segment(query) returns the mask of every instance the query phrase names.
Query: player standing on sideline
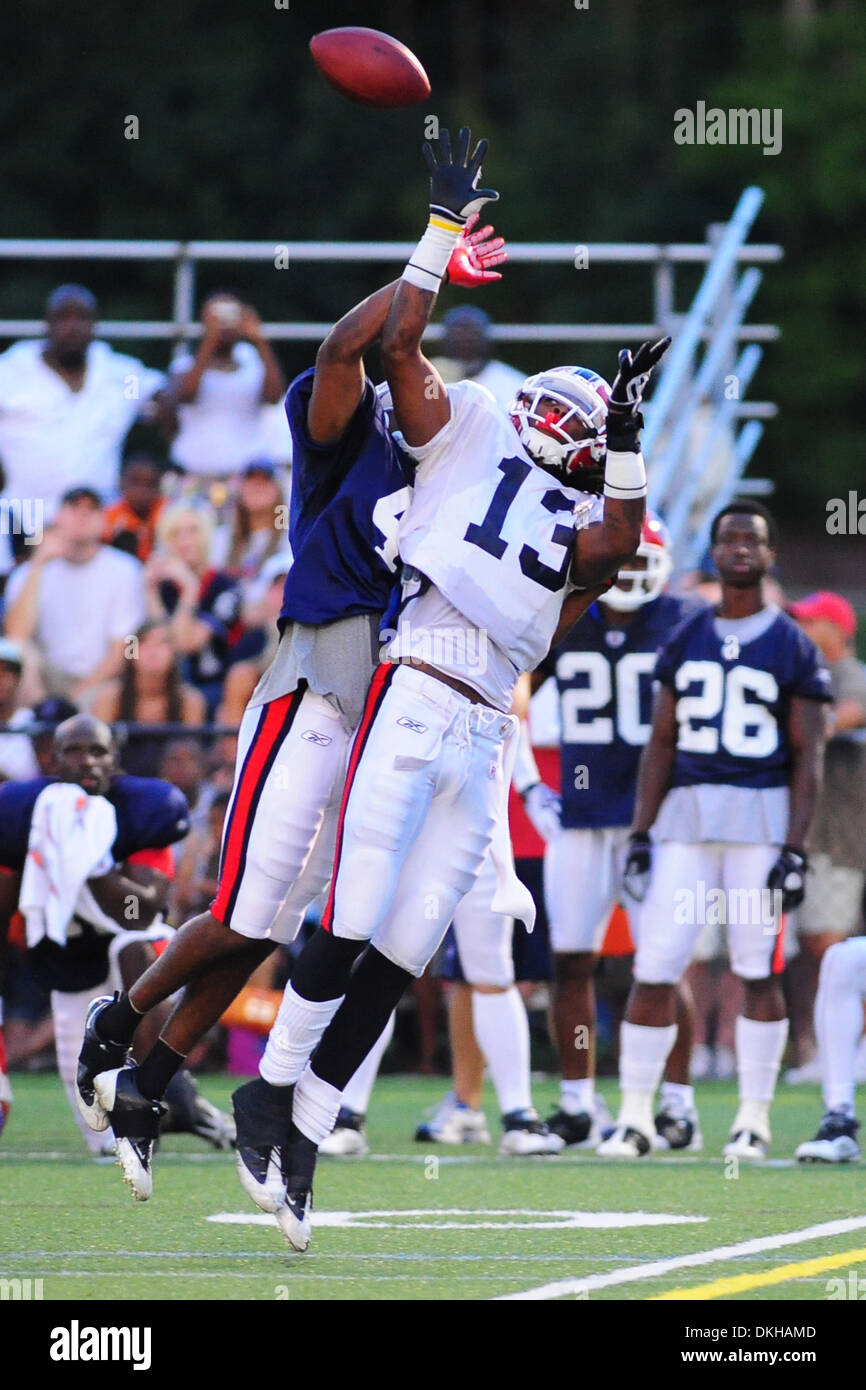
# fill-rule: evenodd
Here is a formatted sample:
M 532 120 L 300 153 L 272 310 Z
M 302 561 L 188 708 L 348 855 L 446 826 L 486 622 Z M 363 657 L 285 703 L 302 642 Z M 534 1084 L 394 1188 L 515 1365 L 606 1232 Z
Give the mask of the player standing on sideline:
M 663 592 L 672 569 L 671 542 L 661 521 L 648 514 L 637 555 L 590 610 L 577 629 L 549 654 L 532 678 L 536 686 L 552 675 L 559 695 L 562 802 L 557 826 L 546 838 L 545 891 L 553 964 L 552 1008 L 562 1075 L 559 1107 L 547 1124 L 569 1146 L 588 1142 L 592 1134 L 595 1111 L 595 994 L 593 978 L 611 912 L 620 898 L 640 753 L 650 734 L 651 678 L 658 650 L 684 615 L 685 601 Z M 655 1147 L 700 1149 L 702 1141 L 688 1071 L 692 1032 L 687 1002 L 680 996 L 677 1009 L 678 1039 L 670 1058 L 655 1127 Z M 636 903 L 629 911 L 633 939 L 638 939 L 640 910 Z M 531 787 L 524 792 L 530 807 L 538 793 Z
M 4 941 L 9 920 L 17 907 L 27 916 L 31 966 L 50 992 L 59 1070 L 90 1149 L 98 1154 L 106 1145 L 105 1124 L 91 1125 L 87 1115 L 94 1096 L 82 1097 L 76 1087 L 76 1061 L 89 1004 L 96 989 L 132 984 L 155 958 L 153 943 L 174 934 L 160 920 L 174 868 L 169 847 L 186 836 L 190 819 L 186 800 L 178 789 L 160 779 L 132 777 L 117 771 L 117 749 L 110 728 L 89 715 L 76 715 L 58 726 L 53 740 L 58 775 L 0 786 L 0 936 Z M 71 838 L 81 829 L 83 850 L 89 847 L 82 826 L 96 802 L 103 799 L 111 851 L 83 885 L 80 897 L 69 897 L 69 920 L 52 926 L 49 907 L 36 913 L 48 926 L 37 942 L 31 915 L 39 898 L 23 876 L 28 856 L 44 864 L 55 894 L 64 898 L 63 859 L 52 864 L 44 838 L 65 825 Z M 169 1092 L 168 1128 L 192 1131 L 221 1149 L 231 1147 L 233 1123 L 196 1092 L 190 1076 L 177 1076 Z M 70 820 L 39 828 L 49 814 L 44 801 L 59 800 L 50 789 L 68 784 L 79 788 L 81 797 Z M 154 1041 L 165 1014 L 145 1023 L 137 1041 L 144 1048 Z
M 713 518 L 711 554 L 722 581 L 721 603 L 686 617 L 660 651 L 654 672 L 660 687 L 655 701 L 652 732 L 640 763 L 635 814 L 624 881 L 631 896 L 643 901 L 632 989 L 621 1031 L 620 1074 L 622 1101 L 616 1130 L 596 1151 L 606 1157 L 638 1157 L 650 1152 L 653 1132 L 652 1101 L 675 1036 L 675 986 L 686 969 L 706 915 L 723 901 L 733 971 L 745 982 L 745 1005 L 735 1027 L 740 1103 L 724 1153 L 750 1159 L 765 1158 L 771 1137 L 769 1112 L 788 1031 L 782 987 L 784 913 L 802 902 L 807 864 L 806 845 L 820 781 L 824 736 L 823 702 L 830 698 L 829 679 L 814 645 L 785 613 L 763 601 L 762 581 L 775 560 L 775 524 L 761 504 L 736 498 Z
M 402 610 L 388 660 L 375 673 L 351 755 L 338 828 L 334 874 L 323 921 L 296 963 L 289 1006 L 281 1009 L 260 1067 L 261 1077 L 236 1092 L 240 1181 L 253 1199 L 273 1211 L 273 1190 L 259 1181 L 257 1154 L 281 1127 L 286 1199 L 276 1215 L 291 1246 L 304 1250 L 310 1242 L 309 1211 L 317 1145 L 332 1131 L 344 1087 L 379 1036 L 405 988 L 425 967 L 491 849 L 501 888 L 493 909 L 524 915 L 528 893 L 519 902 L 512 861 L 497 854 L 494 827 L 506 828 L 503 814 L 516 722 L 508 713 L 518 675 L 547 654 L 569 590 L 604 580 L 637 550 L 645 508 L 646 478 L 638 442 L 642 389 L 668 341 L 622 354 L 607 413 L 603 396 L 577 368 L 540 376 L 518 414 L 517 429 L 484 390 L 467 381 L 447 389 L 419 348 L 449 256 L 468 216 L 497 194 L 477 187 L 486 141 L 469 157 L 469 131 L 461 130 L 452 161 L 449 134 L 441 130 L 437 154 L 424 146 L 431 177 L 430 222 L 405 271 L 382 333 L 382 356 L 403 441 L 417 462 L 413 500 L 399 527 L 398 543 L 405 566 Z M 605 499 L 557 485 L 536 458 L 563 477 L 588 442 L 600 452 L 607 417 Z
M 109 1074 L 105 1108 L 124 1128 L 123 1174 L 138 1199 L 148 1198 L 152 1190 L 151 1158 L 163 1094 L 193 1045 L 216 1022 L 252 973 L 278 942 L 292 941 L 309 906 L 327 885 L 331 872 L 337 804 L 344 777 L 347 745 L 360 717 L 379 649 L 378 628 L 395 581 L 398 519 L 407 504 L 415 466 L 389 432 L 384 391 L 375 389 L 364 373 L 363 355 L 379 337 L 399 282 L 392 282 L 358 305 L 334 326 L 318 350 L 315 369 L 303 373 L 292 383 L 285 403 L 294 443 L 290 538 L 295 561 L 285 583 L 279 651 L 251 697 L 241 728 L 233 794 L 226 821 L 218 894 L 211 910 L 187 922 L 158 961 L 119 1000 L 97 1000 L 79 1058 L 84 1087 L 91 1090 L 97 1072 Z M 475 231 L 473 218 L 453 249 L 447 272 L 453 283 L 469 288 L 501 278 L 495 267 L 507 258 L 490 227 Z M 122 1068 L 140 1017 L 185 985 L 184 995 L 140 1068 Z

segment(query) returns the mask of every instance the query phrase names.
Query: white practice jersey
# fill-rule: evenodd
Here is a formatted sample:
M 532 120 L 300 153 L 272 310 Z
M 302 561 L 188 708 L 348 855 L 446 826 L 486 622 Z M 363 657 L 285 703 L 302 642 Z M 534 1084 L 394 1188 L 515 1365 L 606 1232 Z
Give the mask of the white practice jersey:
M 518 671 L 536 668 L 549 649 L 565 596 L 574 587 L 568 579 L 575 531 L 603 518 L 603 498 L 557 484 L 551 475 L 533 463 L 508 417 L 486 389 L 468 380 L 448 387 L 451 418 L 427 445 L 406 448 L 418 461 L 413 498 L 399 525 L 398 542 L 401 559 L 430 580 L 448 601 L 506 655 Z

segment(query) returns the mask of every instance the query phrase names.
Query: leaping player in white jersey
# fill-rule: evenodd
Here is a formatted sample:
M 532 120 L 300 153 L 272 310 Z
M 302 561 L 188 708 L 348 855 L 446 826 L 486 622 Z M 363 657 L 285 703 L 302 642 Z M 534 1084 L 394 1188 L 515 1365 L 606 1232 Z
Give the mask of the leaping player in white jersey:
M 344 1087 L 370 1049 L 409 982 L 421 974 L 491 849 L 501 882 L 494 909 L 532 918 L 531 902 L 514 877 L 510 852 L 494 837 L 513 759 L 517 721 L 508 714 L 517 677 L 544 657 L 559 628 L 564 601 L 573 590 L 602 582 L 637 551 L 645 512 L 646 477 L 638 442 L 642 391 L 668 340 L 622 354 L 607 410 L 595 374 L 569 368 L 531 378 L 512 424 L 485 390 L 467 381 L 447 389 L 419 348 L 449 256 L 467 217 L 498 195 L 477 187 L 486 141 L 469 156 L 469 131 L 462 130 L 452 160 L 448 133 L 442 130 L 437 150 L 424 146 L 431 177 L 431 213 L 428 227 L 406 268 L 383 330 L 382 357 L 405 447 L 418 461 L 415 492 L 397 533 L 401 557 L 411 571 L 396 637 L 374 677 L 352 751 L 340 812 L 333 879 L 323 922 L 299 958 L 292 979 L 293 1001 L 272 1033 L 259 1070 L 268 1090 L 260 1105 L 267 1133 L 280 1109 L 291 1122 L 280 1158 L 287 1193 L 276 1217 L 291 1246 L 305 1250 L 310 1240 L 309 1211 L 317 1145 L 332 1131 Z M 588 447 L 598 470 L 607 423 L 604 499 L 565 484 L 571 465 Z M 254 1108 L 246 1105 L 238 1139 L 240 1180 L 248 1194 L 272 1211 L 273 1193 L 258 1190 L 255 1169 L 244 1166 L 244 1153 L 257 1139 Z

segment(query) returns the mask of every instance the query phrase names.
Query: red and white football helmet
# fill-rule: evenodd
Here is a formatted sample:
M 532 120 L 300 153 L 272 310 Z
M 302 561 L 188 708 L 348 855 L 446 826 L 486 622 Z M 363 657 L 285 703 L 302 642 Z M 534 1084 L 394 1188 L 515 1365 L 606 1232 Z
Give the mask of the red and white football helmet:
M 526 450 L 536 463 L 558 474 L 566 481 L 578 482 L 570 476 L 583 470 L 598 472 L 603 463 L 606 447 L 605 427 L 611 388 L 607 381 L 591 369 L 577 366 L 560 366 L 530 376 L 521 387 L 509 409 L 509 414 Z M 583 425 L 587 433 L 585 439 L 574 441 L 567 429 L 576 421 Z
M 667 582 L 673 569 L 672 547 L 669 534 L 663 522 L 654 513 L 648 512 L 643 523 L 641 538 L 636 555 L 646 559 L 646 569 L 631 569 L 626 566 L 620 569 L 617 578 L 617 583 L 600 596 L 600 601 L 620 612 L 631 612 L 659 597 Z M 630 581 L 630 587 L 626 589 L 620 586 Z

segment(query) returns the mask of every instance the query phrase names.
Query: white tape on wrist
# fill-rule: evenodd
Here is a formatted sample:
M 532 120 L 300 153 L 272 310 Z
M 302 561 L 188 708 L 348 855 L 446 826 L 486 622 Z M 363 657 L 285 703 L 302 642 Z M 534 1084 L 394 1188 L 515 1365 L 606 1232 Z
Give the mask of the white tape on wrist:
M 402 278 L 418 287 L 435 293 L 439 289 L 453 251 L 462 230 L 462 223 L 452 221 L 438 213 L 431 213 L 429 224 L 404 270 Z
M 647 481 L 645 465 L 642 454 L 629 452 L 614 452 L 607 450 L 604 478 L 604 494 L 609 497 L 624 500 L 637 499 L 645 496 L 647 491 Z

